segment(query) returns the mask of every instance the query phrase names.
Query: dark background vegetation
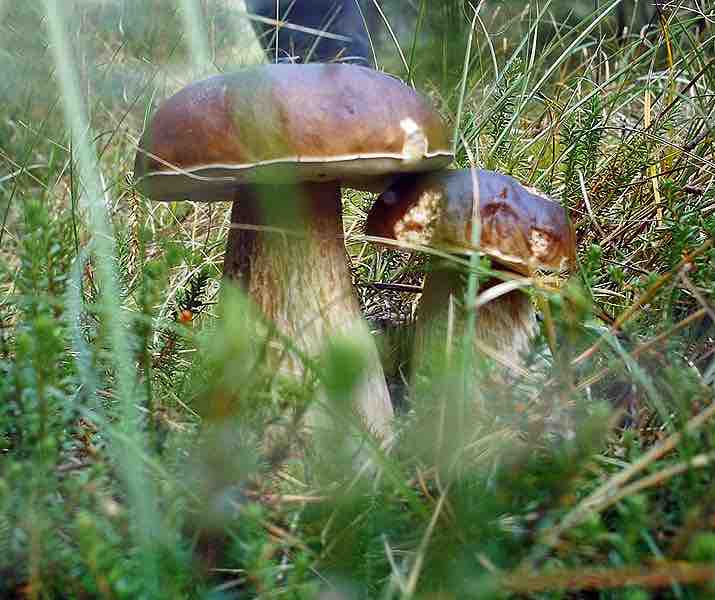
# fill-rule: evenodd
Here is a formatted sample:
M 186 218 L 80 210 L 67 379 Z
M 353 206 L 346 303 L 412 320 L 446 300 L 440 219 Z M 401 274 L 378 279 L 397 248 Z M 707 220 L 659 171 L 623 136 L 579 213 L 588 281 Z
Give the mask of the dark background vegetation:
M 137 141 L 149 115 L 162 99 L 196 78 L 265 60 L 239 3 L 226 0 L 197 1 L 199 20 L 186 18 L 188 2 L 132 0 L 60 3 L 83 101 L 66 112 L 86 111 L 91 129 L 72 134 L 63 111 L 67 98 L 46 3 L 0 0 L 0 598 L 595 598 L 601 599 L 706 598 L 715 597 L 715 512 L 713 393 L 715 354 L 713 297 L 715 214 L 713 120 L 715 85 L 715 12 L 703 2 L 486 2 L 476 18 L 470 2 L 384 1 L 382 16 L 366 3 L 378 67 L 395 74 L 429 95 L 458 133 L 457 163 L 499 170 L 551 194 L 568 209 L 579 240 L 579 272 L 556 296 L 529 290 L 542 310 L 542 327 L 524 371 L 505 384 L 493 363 L 479 356 L 475 370 L 460 359 L 417 390 L 404 390 L 416 294 L 385 290 L 383 284 L 420 284 L 425 260 L 396 251 L 378 251 L 359 236 L 372 196 L 345 194 L 347 246 L 365 312 L 373 322 L 393 389 L 407 399 L 399 420 L 400 444 L 383 460 L 380 478 L 359 476 L 339 451 L 271 454 L 262 443 L 278 426 L 289 432 L 293 414 L 312 393 L 300 383 L 254 367 L 261 350 L 244 297 L 219 285 L 229 205 L 149 202 L 132 187 L 132 165 Z M 361 351 L 343 339 L 321 360 L 332 391 L 349 387 Z M 105 265 L 116 268 L 115 295 L 102 294 L 109 286 Z M 102 226 L 111 231 L 111 254 L 102 254 Z M 92 170 L 81 158 L 98 157 Z

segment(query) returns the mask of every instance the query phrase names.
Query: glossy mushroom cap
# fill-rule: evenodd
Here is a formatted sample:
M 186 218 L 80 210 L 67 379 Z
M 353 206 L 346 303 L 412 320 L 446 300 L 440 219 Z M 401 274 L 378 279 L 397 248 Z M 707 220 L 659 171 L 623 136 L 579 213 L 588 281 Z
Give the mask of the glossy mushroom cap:
M 231 74 L 215 76 L 188 86 L 163 103 L 154 116 L 140 142 L 134 172 L 140 190 L 155 200 L 180 200 L 210 201 L 231 199 L 236 187 L 247 184 L 339 181 L 349 187 L 381 191 L 401 174 L 433 170 L 446 166 L 453 159 L 448 130 L 437 111 L 419 94 L 395 78 L 364 67 L 346 64 L 278 64 L 247 68 Z
M 512 271 L 528 275 L 535 269 L 552 271 L 573 270 L 575 266 L 575 234 L 564 209 L 556 202 L 549 199 L 535 190 L 522 185 L 512 177 L 489 171 L 464 169 L 443 171 L 417 176 L 405 176 L 381 195 L 368 215 L 366 234 L 430 246 L 456 253 L 483 252 Z M 479 199 L 481 226 L 480 248 L 472 246 L 472 209 L 475 196 Z M 478 183 L 478 194 L 474 194 L 473 182 L 475 178 Z

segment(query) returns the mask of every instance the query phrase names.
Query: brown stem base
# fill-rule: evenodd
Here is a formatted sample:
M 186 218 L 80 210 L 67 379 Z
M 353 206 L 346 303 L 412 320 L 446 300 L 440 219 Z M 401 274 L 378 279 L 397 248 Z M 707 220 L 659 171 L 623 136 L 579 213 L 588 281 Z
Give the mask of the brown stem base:
M 224 265 L 224 277 L 238 281 L 269 321 L 305 355 L 313 359 L 324 350 L 327 339 L 337 334 L 359 331 L 369 336 L 353 288 L 344 248 L 339 186 L 332 184 L 307 184 L 300 186 L 263 186 L 240 192 L 240 198 L 234 203 Z M 356 394 L 354 405 L 369 429 L 381 437 L 389 437 L 393 412 L 382 368 L 374 344 L 370 340 L 367 373 Z M 300 357 L 293 352 L 281 350 L 277 355 L 280 364 L 275 366 L 285 372 L 300 376 L 305 370 Z M 287 207 L 301 206 L 302 213 Z

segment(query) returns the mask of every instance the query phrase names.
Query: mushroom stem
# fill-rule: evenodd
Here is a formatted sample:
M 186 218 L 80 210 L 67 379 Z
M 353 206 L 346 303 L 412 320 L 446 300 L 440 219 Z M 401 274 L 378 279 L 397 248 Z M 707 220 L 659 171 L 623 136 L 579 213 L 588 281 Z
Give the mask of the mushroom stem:
M 361 330 L 369 336 L 353 287 L 344 247 L 339 185 L 332 183 L 304 184 L 295 187 L 262 185 L 258 188 L 244 188 L 239 191 L 240 200 L 234 202 L 224 265 L 224 277 L 238 281 L 266 317 L 306 355 L 314 357 L 322 352 L 329 337 L 342 332 Z M 355 393 L 354 406 L 358 410 L 369 430 L 381 437 L 389 438 L 393 409 L 375 344 L 369 346 L 365 378 Z M 304 365 L 294 353 L 281 351 L 276 356 L 281 371 L 299 376 L 304 372 Z M 298 216 L 286 206 L 296 206 L 286 201 L 286 194 L 305 196 L 299 204 L 304 212 Z
M 421 370 L 423 360 L 428 356 L 428 352 L 443 349 L 447 341 L 448 312 L 451 301 L 455 306 L 454 332 L 463 331 L 465 317 L 464 304 L 466 281 L 464 274 L 455 268 L 444 268 L 437 266 L 433 260 L 432 269 L 427 273 L 417 315 L 415 332 L 417 369 Z M 537 324 L 535 310 L 528 295 L 519 291 L 511 291 L 485 304 L 478 309 L 475 334 L 475 344 L 482 343 L 509 357 L 517 364 L 521 362 L 520 355 L 528 349 L 530 341 L 536 331 Z M 495 285 L 496 281 L 484 283 L 481 289 Z

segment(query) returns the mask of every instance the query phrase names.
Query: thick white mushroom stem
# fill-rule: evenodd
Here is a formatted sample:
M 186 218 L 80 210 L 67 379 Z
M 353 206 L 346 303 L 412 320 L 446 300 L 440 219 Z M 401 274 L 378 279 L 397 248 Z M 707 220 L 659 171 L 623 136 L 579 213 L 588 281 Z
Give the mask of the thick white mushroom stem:
M 453 340 L 458 341 L 464 328 L 465 313 L 464 306 L 466 283 L 464 274 L 455 269 L 436 268 L 427 274 L 416 318 L 416 368 L 419 373 L 424 368 L 423 360 L 429 360 L 430 351 L 444 352 L 448 340 L 449 306 L 453 305 Z M 519 291 L 511 291 L 479 307 L 476 320 L 475 341 L 477 348 L 482 345 L 495 350 L 514 364 L 521 364 L 521 359 L 537 329 L 535 309 L 528 295 Z M 487 283 L 482 286 L 482 290 L 491 284 Z
M 233 206 L 230 230 L 224 265 L 224 276 L 238 281 L 268 320 L 304 354 L 313 359 L 324 350 L 327 338 L 342 332 L 358 332 L 369 340 L 369 333 L 353 288 L 343 240 L 340 189 L 335 183 L 290 185 L 264 186 L 241 189 Z M 380 360 L 374 343 L 370 340 L 367 350 L 368 367 L 363 381 L 356 391 L 354 406 L 371 432 L 386 440 L 390 438 L 393 411 Z M 303 363 L 293 352 L 277 349 L 272 358 L 281 362 L 276 367 L 287 373 L 299 376 L 305 371 Z M 293 205 L 300 208 L 285 210 Z

